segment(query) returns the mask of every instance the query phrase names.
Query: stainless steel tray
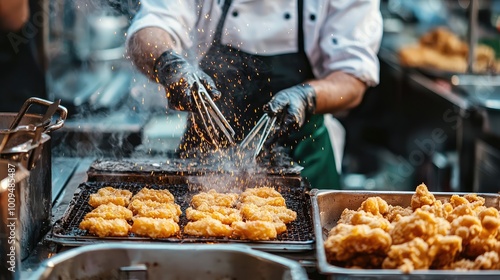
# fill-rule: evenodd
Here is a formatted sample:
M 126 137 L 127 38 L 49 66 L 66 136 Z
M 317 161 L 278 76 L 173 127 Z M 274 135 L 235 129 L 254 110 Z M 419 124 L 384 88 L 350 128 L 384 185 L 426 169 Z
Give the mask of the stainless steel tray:
M 370 197 L 378 196 L 382 198 L 392 205 L 398 205 L 404 207 L 410 206 L 411 198 L 414 192 L 363 191 L 321 190 L 313 189 L 310 193 L 312 203 L 314 230 L 316 242 L 316 252 L 318 264 L 318 269 L 320 273 L 334 277 L 345 275 L 346 276 L 360 278 L 366 277 L 384 279 L 496 279 L 500 279 L 500 270 L 465 271 L 443 270 L 416 270 L 409 274 L 405 274 L 399 270 L 395 269 L 350 269 L 332 265 L 327 262 L 324 246 L 328 233 L 336 224 L 341 215 L 342 211 L 346 208 L 354 210 L 358 209 L 363 201 Z M 479 195 L 485 198 L 485 205 L 489 207 L 494 207 L 500 210 L 500 194 L 495 194 L 479 193 Z M 450 198 L 454 194 L 462 195 L 465 193 L 454 193 L 432 192 L 437 199 L 442 200 Z
M 299 263 L 285 258 L 252 249 L 242 245 L 191 245 L 187 244 L 177 245 L 147 244 L 107 243 L 108 244 L 91 245 L 69 250 L 44 261 L 38 269 L 30 276 L 29 280 L 62 279 L 146 279 L 150 280 L 159 279 L 190 279 L 286 279 L 297 280 L 308 279 L 305 271 Z

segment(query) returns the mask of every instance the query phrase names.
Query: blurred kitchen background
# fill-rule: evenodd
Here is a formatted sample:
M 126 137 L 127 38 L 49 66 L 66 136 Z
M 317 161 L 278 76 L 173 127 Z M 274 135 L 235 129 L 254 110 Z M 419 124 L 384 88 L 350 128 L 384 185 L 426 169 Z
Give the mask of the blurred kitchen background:
M 342 181 L 344 189 L 413 190 L 417 184 L 424 182 L 434 191 L 481 191 L 498 192 L 500 188 L 500 78 L 494 74 L 459 76 L 443 71 L 432 71 L 402 66 L 398 59 L 398 50 L 406 45 L 417 42 L 420 36 L 437 26 L 445 26 L 466 42 L 471 35 L 480 42 L 490 45 L 500 55 L 500 0 L 482 0 L 474 2 L 463 0 L 381 0 L 381 9 L 384 19 L 384 37 L 379 54 L 381 69 L 379 86 L 369 89 L 361 105 L 353 110 L 336 116 L 346 129 L 346 142 L 342 165 Z M 118 158 L 171 155 L 180 139 L 185 125 L 186 114 L 169 109 L 163 89 L 137 72 L 126 58 L 124 46 L 128 25 L 141 4 L 138 0 L 52 0 L 42 2 L 48 14 L 44 45 L 47 61 L 46 73 L 49 100 L 60 98 L 69 111 L 69 116 L 63 128 L 52 135 L 55 156 L 72 157 L 90 156 Z

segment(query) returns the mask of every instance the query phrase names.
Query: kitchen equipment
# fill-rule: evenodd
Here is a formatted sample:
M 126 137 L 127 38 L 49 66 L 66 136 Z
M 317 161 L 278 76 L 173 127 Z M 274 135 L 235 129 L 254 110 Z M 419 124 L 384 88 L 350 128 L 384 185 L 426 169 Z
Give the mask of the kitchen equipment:
M 360 191 L 324 190 L 313 189 L 310 193 L 312 202 L 314 226 L 314 230 L 316 238 L 316 250 L 319 272 L 323 274 L 328 275 L 333 279 L 336 276 L 361 277 L 370 277 L 370 279 L 477 279 L 498 279 L 500 276 L 500 270 L 463 271 L 445 270 L 415 270 L 409 274 L 405 274 L 401 271 L 396 269 L 392 270 L 386 269 L 351 269 L 335 266 L 327 262 L 324 246 L 324 242 L 329 232 L 336 224 L 341 215 L 342 211 L 346 208 L 355 210 L 359 208 L 362 202 L 368 198 L 378 196 L 387 201 L 388 204 L 396 206 L 397 205 L 404 207 L 410 206 L 412 196 L 415 192 Z M 479 195 L 485 198 L 485 206 L 500 209 L 500 195 L 494 194 L 479 193 Z M 433 192 L 436 199 L 440 200 L 449 199 L 453 194 L 464 195 L 464 193 L 459 193 Z
M 30 279 L 132 279 L 187 279 L 297 279 L 308 279 L 305 271 L 298 262 L 292 261 L 285 258 L 251 249 L 245 246 L 225 245 L 200 245 L 184 244 L 180 245 L 164 244 L 124 244 L 108 243 L 82 247 L 61 253 L 45 261 L 32 275 Z
M 5 280 L 20 279 L 21 267 L 20 268 L 21 252 L 21 240 L 20 209 L 22 197 L 27 187 L 29 172 L 20 164 L 15 162 L 0 159 L 0 279 Z
M 193 176 L 159 175 L 140 176 L 136 174 L 118 173 L 95 177 L 91 176 L 91 180 L 98 178 L 102 181 L 89 181 L 80 185 L 75 192 L 74 196 L 61 220 L 56 222 L 49 238 L 54 242 L 71 246 L 76 246 L 102 242 L 117 241 L 189 243 L 237 243 L 249 245 L 253 248 L 266 251 L 289 252 L 297 252 L 311 250 L 314 245 L 310 201 L 306 191 L 306 182 L 296 179 L 288 179 L 280 177 L 246 177 Z M 111 186 L 115 188 L 128 190 L 135 194 L 144 187 L 155 189 L 167 189 L 173 194 L 183 213 L 180 217 L 179 225 L 182 231 L 187 222 L 185 211 L 189 206 L 192 196 L 200 192 L 216 187 L 231 189 L 242 190 L 248 187 L 263 186 L 274 186 L 282 195 L 285 199 L 287 207 L 297 212 L 297 219 L 286 226 L 288 230 L 282 234 L 278 235 L 277 240 L 265 241 L 254 241 L 223 238 L 210 238 L 182 235 L 160 239 L 152 239 L 145 237 L 130 236 L 126 237 L 109 237 L 101 238 L 89 235 L 84 231 L 79 229 L 79 225 L 86 214 L 93 209 L 88 205 L 89 195 L 106 186 Z
M 67 113 L 66 109 L 59 105 L 57 107 L 51 102 L 42 99 L 34 98 L 30 98 L 24 104 L 18 113 L 0 113 L 0 131 L 9 133 L 11 127 L 24 127 L 31 130 L 22 137 L 13 138 L 8 142 L 16 141 L 10 144 L 8 149 L 4 148 L 0 154 L 0 158 L 10 160 L 20 164 L 31 172 L 26 186 L 23 190 L 18 202 L 20 209 L 19 220 L 21 259 L 26 258 L 33 249 L 36 244 L 48 229 L 50 222 L 52 203 L 51 160 L 51 145 L 49 133 L 54 130 L 59 129 L 64 123 Z M 28 109 L 35 104 L 50 107 L 44 115 L 32 114 L 27 114 Z M 59 114 L 58 118 L 53 124 L 50 117 L 55 109 Z
M 486 135 L 477 139 L 475 147 L 474 179 L 473 190 L 475 192 L 481 192 L 500 193 L 500 186 L 498 183 L 500 179 L 500 175 L 498 171 L 500 170 L 500 137 L 496 135 Z
M 273 131 L 276 120 L 276 116 L 270 117 L 265 113 L 257 123 L 255 126 L 244 139 L 240 144 L 240 149 L 244 149 L 248 147 L 248 146 L 255 138 L 260 132 L 260 138 L 258 138 L 258 142 L 253 154 L 254 161 L 260 153 L 265 142 L 269 135 Z

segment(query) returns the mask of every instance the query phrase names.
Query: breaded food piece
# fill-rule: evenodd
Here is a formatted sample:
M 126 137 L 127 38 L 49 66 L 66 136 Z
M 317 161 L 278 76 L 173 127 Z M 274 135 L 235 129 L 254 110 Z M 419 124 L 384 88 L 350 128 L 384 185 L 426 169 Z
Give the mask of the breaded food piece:
M 362 202 L 362 203 L 358 210 L 362 210 L 373 215 L 382 215 L 386 214 L 389 210 L 389 206 L 387 202 L 381 198 L 379 197 L 371 197 Z
M 150 189 L 146 187 L 142 188 L 137 194 L 132 197 L 131 201 L 137 200 L 141 200 L 144 201 L 149 200 L 162 203 L 174 203 L 175 201 L 174 197 L 170 192 L 170 191 L 165 189 L 159 190 Z
M 452 234 L 461 237 L 464 245 L 469 244 L 471 240 L 478 236 L 481 233 L 482 229 L 481 221 L 477 217 L 470 215 L 465 215 L 457 218 L 452 221 L 451 225 L 450 234 Z
M 362 211 L 358 211 L 351 216 L 350 223 L 348 224 L 357 225 L 367 225 L 371 228 L 380 228 L 387 232 L 389 232 L 392 228 L 392 226 L 390 222 L 381 216 L 370 214 L 372 213 L 366 213 L 365 211 L 361 210 Z
M 434 195 L 430 192 L 425 184 L 420 184 L 416 189 L 415 194 L 412 195 L 411 204 L 411 206 L 414 211 L 418 208 L 420 208 L 425 205 L 433 205 L 436 201 Z
M 138 236 L 145 236 L 153 238 L 167 238 L 172 236 L 176 234 L 180 230 L 179 226 L 175 220 L 171 219 L 154 218 L 146 217 L 134 217 L 131 232 Z
M 105 219 L 101 217 L 90 217 L 92 218 L 85 219 L 80 223 L 79 228 L 83 230 L 87 230 L 90 234 L 95 235 L 101 237 L 106 237 L 110 236 L 117 237 L 127 236 L 131 227 L 125 219 Z
M 226 214 L 215 211 L 204 211 L 196 210 L 191 207 L 190 207 L 186 209 L 186 217 L 191 221 L 196 221 L 201 220 L 206 218 L 210 218 L 215 219 L 220 221 L 224 224 L 231 225 L 231 223 L 242 220 L 242 218 L 238 210 L 236 209 L 228 208 L 234 210 L 236 210 L 235 211 L 231 213 L 231 211 L 225 211 Z
M 246 189 L 243 193 L 240 194 L 240 199 L 243 199 L 248 196 L 252 195 L 264 198 L 273 197 L 282 197 L 282 195 L 272 187 L 258 187 L 254 188 L 250 188 Z
M 228 225 L 224 224 L 220 221 L 215 219 L 209 218 L 204 219 L 192 222 L 188 222 L 184 228 L 184 234 L 196 236 L 211 237 L 229 237 L 233 234 L 233 229 Z
M 392 239 L 393 244 L 400 244 L 408 242 L 416 238 L 422 238 L 424 241 L 437 234 L 438 234 L 441 228 L 440 226 L 440 222 L 433 214 L 417 209 L 413 214 L 409 216 L 403 217 L 397 222 L 393 224 L 393 227 L 390 232 Z M 443 235 L 447 235 L 444 231 Z
M 98 190 L 96 194 L 91 194 L 88 202 L 93 208 L 97 208 L 99 205 L 111 203 L 117 205 L 126 207 L 129 203 L 133 193 L 127 190 L 118 189 L 111 187 L 105 187 Z
M 367 225 L 355 225 L 339 224 L 330 231 L 327 239 L 324 244 L 326 254 L 329 262 L 344 262 L 356 256 L 372 254 L 375 255 L 381 255 L 388 251 L 391 245 L 391 238 L 389 234 L 380 228 L 371 228 Z
M 275 206 L 265 205 L 260 207 L 254 204 L 250 203 L 243 203 L 240 207 L 241 214 L 245 220 L 250 221 L 254 221 L 258 220 L 263 221 L 278 222 L 289 223 L 296 220 L 297 216 L 296 212 L 283 206 Z
M 137 199 L 132 201 L 129 205 L 129 209 L 137 216 L 142 217 L 159 218 L 168 219 L 173 219 L 177 222 L 179 221 L 179 217 L 182 212 L 179 205 L 172 203 L 162 203 L 154 201 L 148 200 L 143 201 Z
M 440 268 L 451 264 L 462 249 L 462 238 L 458 236 L 454 235 L 444 236 L 438 234 L 426 242 L 430 245 L 428 255 L 432 258 L 431 268 Z
M 196 209 L 203 205 L 210 206 L 214 206 L 233 207 L 238 199 L 238 194 L 234 193 L 218 193 L 216 190 L 212 189 L 207 192 L 201 192 L 193 196 L 191 200 L 191 205 Z
M 490 251 L 478 256 L 473 260 L 465 259 L 461 259 L 446 266 L 444 269 L 455 270 L 470 270 L 491 269 L 496 269 L 496 270 L 500 269 L 500 258 L 499 253 L 494 251 Z
M 110 203 L 106 204 L 102 204 L 97 207 L 90 212 L 86 214 L 85 219 L 99 217 L 106 219 L 120 219 L 131 220 L 133 215 L 132 211 L 122 206 L 117 205 Z
M 241 199 L 242 204 L 249 203 L 254 204 L 258 206 L 263 206 L 267 205 L 274 206 L 286 206 L 285 199 L 282 197 L 272 197 L 264 198 L 257 196 L 253 195 L 249 195 Z
M 408 242 L 391 246 L 386 258 L 382 264 L 382 268 L 387 269 L 399 269 L 404 272 L 408 273 L 416 269 L 427 269 L 432 262 L 432 260 L 427 253 L 429 249 L 429 245 L 421 238 L 418 237 Z
M 390 222 L 397 222 L 400 218 L 411 215 L 413 212 L 413 210 L 409 207 L 404 208 L 400 206 L 395 206 L 389 205 L 389 208 L 387 213 L 385 213 L 384 218 L 385 218 Z
M 275 239 L 278 233 L 276 229 L 276 225 L 272 222 L 262 221 L 249 221 L 245 222 L 236 222 L 231 225 L 233 229 L 233 236 L 237 238 L 251 240 L 268 240 Z

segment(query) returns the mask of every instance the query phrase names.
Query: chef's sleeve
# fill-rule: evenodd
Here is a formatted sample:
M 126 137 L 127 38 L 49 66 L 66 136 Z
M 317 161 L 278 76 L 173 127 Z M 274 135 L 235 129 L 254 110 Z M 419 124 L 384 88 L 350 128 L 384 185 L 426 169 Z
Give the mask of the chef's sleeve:
M 354 75 L 369 86 L 375 86 L 379 81 L 379 64 L 377 56 L 382 36 L 382 18 L 380 12 L 378 0 L 330 0 L 330 8 L 324 25 L 321 32 L 320 39 L 321 59 L 320 76 L 325 76 L 334 71 L 342 71 Z

